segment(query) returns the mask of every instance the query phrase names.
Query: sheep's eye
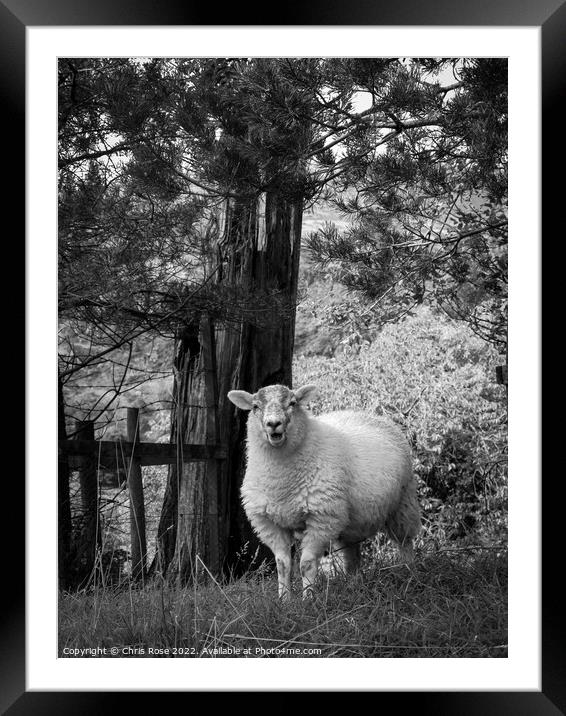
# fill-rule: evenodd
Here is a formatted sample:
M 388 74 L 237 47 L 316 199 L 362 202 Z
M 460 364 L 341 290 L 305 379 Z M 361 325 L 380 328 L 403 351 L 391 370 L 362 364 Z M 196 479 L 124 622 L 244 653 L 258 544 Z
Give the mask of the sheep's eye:
M 253 412 L 257 412 L 259 410 L 259 406 L 257 404 L 253 404 L 252 407 Z
M 292 407 L 296 405 L 296 400 L 291 400 L 289 403 L 289 407 Z

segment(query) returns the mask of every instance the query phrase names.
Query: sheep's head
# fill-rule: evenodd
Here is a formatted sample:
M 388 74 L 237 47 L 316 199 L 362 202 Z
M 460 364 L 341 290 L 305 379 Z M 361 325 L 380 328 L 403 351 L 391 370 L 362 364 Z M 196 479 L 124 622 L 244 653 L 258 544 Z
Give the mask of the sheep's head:
M 301 437 L 304 430 L 303 421 L 305 417 L 302 407 L 316 390 L 315 386 L 309 385 L 293 390 L 281 385 L 272 385 L 260 389 L 253 395 L 245 391 L 239 390 L 230 391 L 227 396 L 236 406 L 244 410 L 251 411 L 249 427 L 255 431 L 257 436 L 273 447 L 278 448 L 283 446 L 289 438 Z

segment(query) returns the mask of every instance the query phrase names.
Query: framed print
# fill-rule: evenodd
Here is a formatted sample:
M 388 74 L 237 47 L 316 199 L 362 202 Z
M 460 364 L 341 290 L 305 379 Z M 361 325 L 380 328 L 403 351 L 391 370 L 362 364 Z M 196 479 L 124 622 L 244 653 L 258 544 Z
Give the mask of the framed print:
M 1 23 L 5 105 L 11 135 L 22 137 L 26 120 L 26 555 L 9 548 L 12 605 L 3 613 L 2 706 L 8 712 L 98 712 L 127 694 L 105 692 L 213 692 L 226 706 L 246 697 L 235 692 L 377 692 L 376 698 L 405 699 L 408 705 L 430 713 L 559 713 L 566 708 L 559 590 L 559 485 L 543 490 L 540 464 L 540 231 L 560 205 L 557 185 L 546 177 L 540 194 L 541 97 L 544 168 L 558 165 L 562 146 L 547 137 L 561 91 L 566 13 L 560 3 L 524 4 L 518 9 L 496 2 L 488 10 L 457 3 L 412 8 L 410 2 L 369 10 L 367 7 L 285 8 L 277 26 L 246 17 L 241 8 L 223 15 L 223 24 L 209 22 L 213 13 L 203 8 L 138 4 L 135 10 L 111 3 L 43 6 L 35 2 L 3 1 Z M 357 596 L 342 578 L 327 579 L 324 598 L 314 588 L 318 560 L 332 559 L 333 541 L 355 562 L 356 544 L 376 531 L 356 532 L 368 505 L 385 503 L 366 493 L 358 501 L 353 496 L 357 457 L 337 469 L 348 476 L 347 517 L 340 517 L 335 528 L 329 505 L 344 488 L 340 482 L 326 504 L 323 522 L 307 510 L 274 522 L 295 541 L 297 577 L 265 517 L 277 512 L 271 495 L 254 513 L 231 512 L 240 496 L 222 483 L 231 459 L 247 466 L 242 493 L 247 511 L 256 495 L 251 420 L 263 420 L 258 434 L 279 455 L 293 445 L 293 416 L 311 399 L 310 383 L 317 383 L 321 406 L 308 419 L 335 427 L 317 414 L 361 404 L 364 410 L 395 421 L 406 431 L 418 463 L 419 520 L 437 527 L 425 531 L 448 561 L 419 569 L 419 555 L 430 557 L 409 518 L 412 484 L 400 468 L 387 467 L 388 480 L 398 473 L 399 488 L 379 525 L 403 549 L 416 540 L 416 578 L 402 579 L 395 556 L 380 573 L 380 588 L 360 581 Z M 492 87 L 499 72 L 509 84 L 509 378 L 507 379 L 507 330 L 498 328 L 508 298 L 492 288 L 506 270 L 507 178 L 492 168 L 507 151 L 496 109 L 486 112 L 484 98 L 476 99 L 475 112 L 483 118 L 472 127 L 460 128 L 458 114 L 443 115 L 446 105 L 433 98 L 426 76 L 456 92 L 467 77 L 457 58 L 481 58 L 477 75 Z M 481 385 L 493 421 L 509 419 L 509 593 L 506 592 L 507 491 L 487 493 L 500 478 L 497 465 L 506 460 L 500 433 L 452 417 L 470 401 L 455 402 L 435 422 L 429 413 L 472 384 L 474 364 L 491 364 L 476 341 L 488 339 L 501 347 L 497 388 Z M 162 626 L 150 627 L 155 646 L 133 617 L 134 607 L 112 615 L 89 579 L 108 554 L 97 540 L 110 512 L 100 512 L 101 479 L 107 507 L 127 495 L 123 517 L 129 548 L 112 531 L 114 541 L 104 580 L 116 575 L 116 595 L 123 579 L 136 586 L 124 589 L 116 604 L 150 603 L 147 618 L 161 599 Z M 60 373 L 82 390 L 74 375 L 113 351 L 121 351 L 112 368 L 112 386 L 89 384 L 58 430 L 54 412 L 68 397 L 49 385 L 55 370 L 55 336 L 62 295 L 74 325 L 96 321 L 97 330 L 63 337 L 68 347 Z M 353 66 L 341 58 L 403 58 L 382 66 L 384 101 L 380 134 L 353 136 L 370 107 L 336 99 L 354 75 L 361 86 L 370 63 Z M 177 347 L 165 355 L 173 370 L 154 367 L 155 380 L 170 380 L 171 398 L 127 381 L 125 367 L 139 372 L 131 342 L 148 334 L 148 326 Z M 72 529 L 93 549 L 70 569 L 56 549 L 61 545 L 61 465 L 55 466 L 55 443 L 63 450 L 70 470 L 65 489 L 77 491 L 83 511 Z M 413 278 L 445 305 L 452 301 L 448 318 L 457 317 L 464 297 L 474 338 L 442 324 L 441 330 L 423 307 L 414 324 L 420 343 L 409 344 L 392 327 L 424 301 Z M 322 201 L 321 178 L 345 176 L 345 196 L 335 202 L 357 220 L 342 231 L 338 211 L 327 225 L 322 219 L 311 220 L 305 206 Z M 255 577 L 231 595 L 221 578 L 221 563 L 233 554 L 232 570 L 265 553 L 266 580 Z M 155 515 L 135 498 L 135 473 L 165 465 Z M 218 276 L 264 262 L 270 265 L 262 280 L 253 273 L 254 291 L 233 291 Z M 410 356 L 432 351 L 440 369 L 428 386 L 417 381 L 418 363 L 403 365 L 401 342 Z M 260 610 L 257 590 L 278 590 L 281 600 L 266 596 L 266 621 L 287 625 L 260 635 L 243 614 Z M 273 58 L 246 76 L 238 91 L 218 90 L 231 84 L 234 70 L 229 58 Z M 392 243 L 379 295 L 375 283 L 372 230 Z M 120 429 L 90 427 L 99 398 L 122 410 Z M 296 348 L 313 340 L 308 323 L 332 315 L 340 339 L 317 336 L 317 351 Z M 57 87 L 69 87 L 70 134 L 57 137 Z M 217 614 L 196 624 L 206 609 L 195 596 L 201 578 L 213 587 Z M 191 618 L 171 589 L 166 571 L 175 562 L 175 580 L 193 591 Z M 332 453 L 324 472 L 332 471 L 339 460 L 329 438 L 319 433 L 318 453 L 306 461 L 311 467 Z M 364 304 L 327 299 L 339 281 L 365 291 Z M 90 73 L 95 60 L 98 83 L 86 88 L 87 110 L 76 112 L 80 72 Z M 192 137 L 183 157 L 173 155 L 171 116 Z M 419 130 L 395 155 L 375 154 L 375 135 L 380 143 Z M 124 475 L 106 473 L 106 457 L 121 443 L 126 455 Z M 378 327 L 357 320 L 377 305 L 386 305 L 392 320 Z M 309 58 L 335 58 L 333 99 L 322 69 L 309 64 Z M 299 273 L 298 247 L 310 226 L 309 255 L 321 260 Z M 183 333 L 179 316 L 198 294 L 199 320 Z M 442 613 L 443 585 L 458 573 L 458 599 Z M 440 178 L 432 161 L 424 168 L 423 161 L 442 150 L 443 163 L 458 155 L 454 168 Z M 482 557 L 466 574 L 450 556 L 480 550 Z M 294 319 L 298 292 L 311 290 L 310 317 Z M 85 635 L 93 626 L 92 614 L 109 619 L 107 632 L 90 643 Z M 289 118 L 310 112 L 318 144 Z M 427 134 L 426 101 L 437 107 L 436 124 L 449 132 Z M 142 540 L 139 524 L 153 518 L 157 536 L 154 547 Z M 57 232 L 70 238 L 63 257 L 70 270 L 57 268 Z M 231 339 L 254 297 L 249 332 Z M 378 385 L 393 397 L 380 408 L 367 395 Z M 253 226 L 258 255 L 246 253 L 244 226 Z M 392 391 L 395 374 L 415 383 L 413 393 Z M 202 391 L 203 404 L 179 403 L 181 391 Z M 378 189 L 369 182 L 357 184 L 361 164 L 375 173 Z M 205 559 L 178 546 L 206 541 Z M 178 458 L 179 446 L 192 461 L 191 483 Z M 469 309 L 489 293 L 492 314 Z M 432 257 L 441 244 L 452 263 L 439 266 Z M 284 605 L 297 583 L 307 598 L 302 613 L 296 594 Z M 474 170 L 491 176 L 466 205 L 476 188 Z M 483 449 L 462 456 L 462 443 L 477 440 Z M 115 305 L 126 305 L 119 334 L 114 323 Z M 346 625 L 340 635 L 319 628 L 336 620 Z M 242 198 L 257 190 L 253 211 L 242 210 Z M 87 497 L 88 474 L 96 474 L 96 489 L 90 504 Z M 300 188 L 297 167 L 289 169 L 290 156 L 303 156 Z M 215 251 L 226 252 L 218 265 L 206 241 L 213 234 Z M 324 523 L 327 533 L 318 546 L 313 525 Z M 193 618 L 193 643 L 179 624 Z M 469 148 L 482 145 L 490 169 Z M 412 218 L 407 220 L 406 187 L 411 186 Z M 341 423 L 336 437 L 354 451 Z M 263 442 L 259 451 L 263 471 L 270 471 Z M 165 528 L 169 498 L 173 547 Z M 486 520 L 494 532 L 480 534 L 476 522 Z M 353 612 L 331 610 L 341 597 Z M 301 99 L 310 91 L 324 111 Z M 452 261 L 462 241 L 472 237 L 464 253 Z M 374 543 L 389 560 L 389 541 Z M 203 511 L 198 539 L 189 533 Z M 294 391 L 289 367 L 295 341 Z M 291 346 L 282 359 L 273 342 Z M 21 483 L 9 486 L 23 505 Z M 277 253 L 269 254 L 270 237 L 277 235 Z M 7 188 L 21 199 L 23 182 Z M 508 414 L 498 413 L 509 389 Z M 152 597 L 149 577 L 162 580 Z M 221 193 L 220 170 L 231 174 Z M 104 125 L 119 106 L 120 121 Z M 419 590 L 430 595 L 427 605 L 418 603 Z M 474 510 L 458 513 L 468 496 Z M 189 76 L 193 94 L 179 91 Z M 316 182 L 307 161 L 318 160 Z M 277 332 L 262 317 L 276 315 Z M 316 283 L 322 265 L 329 283 Z M 446 485 L 460 496 L 451 501 L 446 497 Z M 411 151 L 419 155 L 419 183 Z M 97 465 L 89 462 L 94 446 L 99 452 Z M 73 245 L 78 224 L 84 241 Z M 248 419 L 246 463 L 242 447 Z M 207 167 L 189 177 L 187 167 Z M 131 401 L 119 402 L 125 385 Z M 423 394 L 422 423 L 410 417 L 419 414 Z M 245 340 L 249 356 L 237 352 Z M 399 113 L 404 101 L 413 113 Z M 325 381 L 339 387 L 325 393 Z M 415 602 L 405 613 L 402 600 Z M 288 475 L 291 453 L 281 474 Z

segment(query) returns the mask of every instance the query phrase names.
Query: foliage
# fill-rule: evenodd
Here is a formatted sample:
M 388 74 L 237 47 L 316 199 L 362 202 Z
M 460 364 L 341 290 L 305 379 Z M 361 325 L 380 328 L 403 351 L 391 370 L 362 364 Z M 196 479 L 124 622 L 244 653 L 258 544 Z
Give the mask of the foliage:
M 315 412 L 351 408 L 387 415 L 401 425 L 412 444 L 419 487 L 419 496 L 429 528 L 436 534 L 435 539 L 440 546 L 447 540 L 464 538 L 483 541 L 506 539 L 506 432 L 507 420 L 505 387 L 495 384 L 495 366 L 499 357 L 494 349 L 477 337 L 464 325 L 423 306 L 415 315 L 385 327 L 374 335 L 373 342 L 354 349 L 348 348 L 332 357 L 299 355 L 294 364 L 294 384 L 313 383 L 319 385 L 319 396 L 315 402 Z
M 69 374 L 65 381 L 65 416 L 68 437 L 73 437 L 75 420 L 90 420 L 96 423 L 96 438 L 109 440 L 125 436 L 125 407 L 143 404 L 141 430 L 145 440 L 161 441 L 169 437 L 169 414 L 172 403 L 172 387 L 173 377 L 172 364 L 173 348 L 172 341 L 168 336 L 142 335 L 132 339 L 129 346 L 92 360 L 91 348 L 95 340 L 90 337 L 94 329 L 91 324 L 62 323 L 59 330 L 60 352 L 60 361 L 66 361 L 68 357 L 82 362 L 84 367 Z M 148 415 L 152 415 L 151 422 L 145 422 Z
M 316 262 L 337 280 L 362 293 L 370 301 L 384 323 L 428 299 L 450 315 L 466 321 L 477 334 L 505 351 L 507 337 L 507 61 L 498 59 L 386 62 L 335 60 L 339 77 L 357 76 L 359 90 L 370 94 L 372 103 L 363 128 L 347 137 L 344 153 L 333 176 L 331 198 L 342 211 L 353 216 L 352 226 L 341 232 L 331 225 L 312 234 L 308 246 Z M 458 81 L 443 88 L 438 79 L 449 72 Z
M 220 227 L 228 198 L 236 200 L 230 209 L 236 213 L 267 191 L 296 201 L 310 195 L 300 160 L 310 139 L 305 118 L 314 99 L 304 88 L 294 87 L 288 64 L 273 60 L 64 59 L 59 61 L 59 315 L 91 346 L 87 355 L 77 355 L 68 342 L 61 354 L 60 374 L 63 380 L 105 355 L 128 345 L 138 336 L 148 331 L 173 335 L 186 324 L 197 323 L 204 310 L 217 322 L 259 322 L 269 308 L 281 319 L 290 312 L 277 295 L 256 289 L 245 281 L 239 286 L 222 280 L 222 268 L 239 242 L 248 242 L 252 238 Z

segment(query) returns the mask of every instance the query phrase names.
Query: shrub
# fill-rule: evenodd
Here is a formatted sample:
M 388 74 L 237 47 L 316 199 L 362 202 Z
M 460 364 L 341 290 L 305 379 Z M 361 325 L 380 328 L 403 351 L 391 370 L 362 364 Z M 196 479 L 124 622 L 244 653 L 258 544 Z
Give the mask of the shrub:
M 345 408 L 362 409 L 388 416 L 402 426 L 413 448 L 415 469 L 428 537 L 436 543 L 449 539 L 506 539 L 507 416 L 505 387 L 495 384 L 495 366 L 500 360 L 495 350 L 474 335 L 467 326 L 423 306 L 416 313 L 395 324 L 386 325 L 371 343 L 329 359 L 323 356 L 298 356 L 294 364 L 294 384 L 315 383 L 319 386 L 319 397 L 315 407 L 316 413 Z

